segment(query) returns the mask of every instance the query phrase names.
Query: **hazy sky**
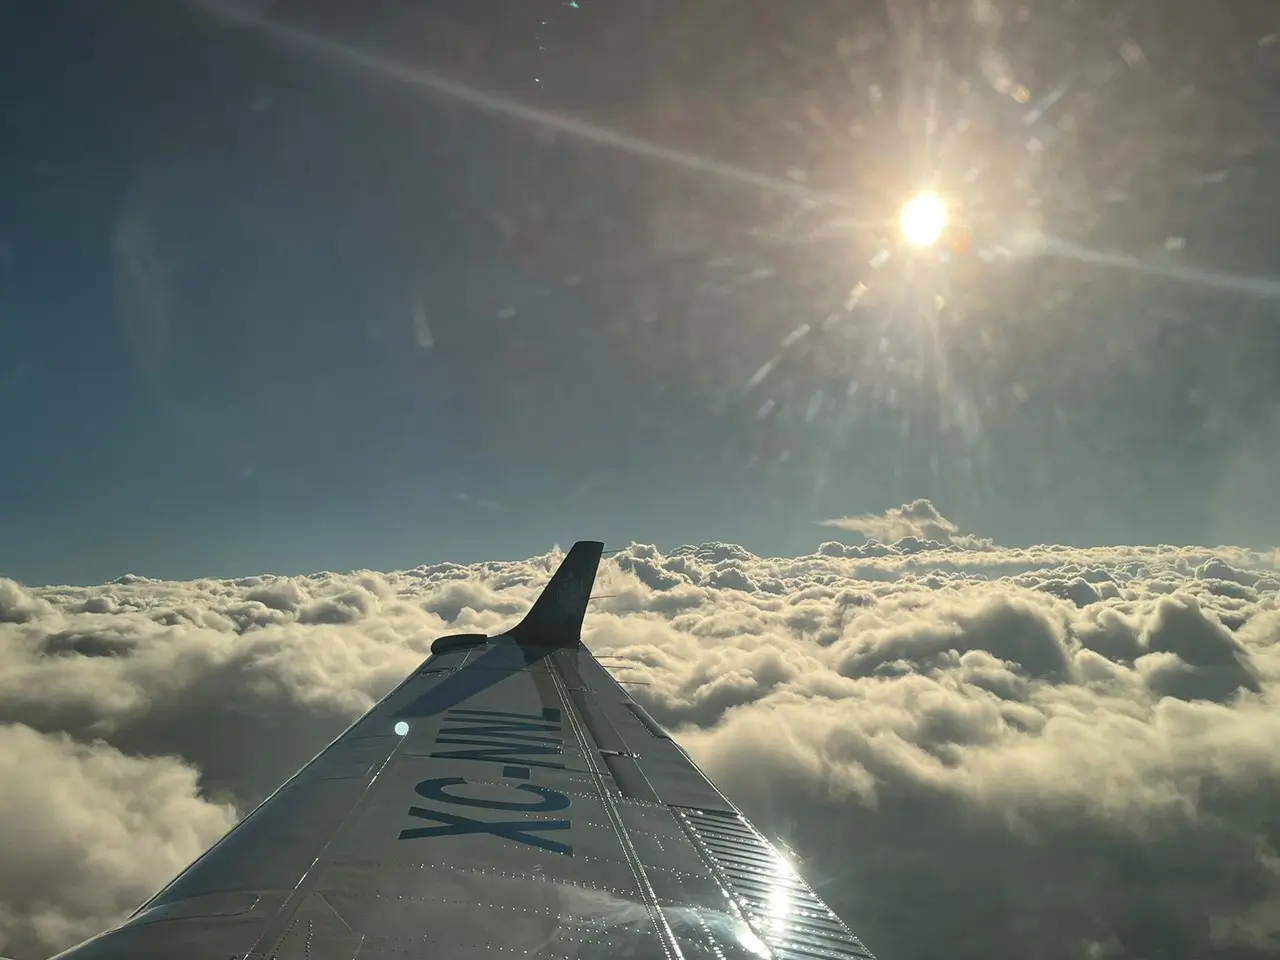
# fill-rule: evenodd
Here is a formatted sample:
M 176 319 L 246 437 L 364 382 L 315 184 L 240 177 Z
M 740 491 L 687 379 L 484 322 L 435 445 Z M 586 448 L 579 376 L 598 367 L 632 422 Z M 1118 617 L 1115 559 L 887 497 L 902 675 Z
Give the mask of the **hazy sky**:
M 928 497 L 964 527 L 1009 543 L 1277 543 L 1280 539 L 1280 271 L 1276 104 L 1280 102 L 1280 18 L 1270 2 L 913 3 L 442 0 L 201 4 L 3 4 L 0 41 L 6 96 L 0 111 L 0 572 L 28 582 L 93 582 L 131 571 L 166 577 L 406 566 L 429 560 L 522 557 L 583 536 L 663 545 L 733 539 L 764 555 L 810 551 L 825 535 L 816 523 Z M 956 228 L 941 252 L 909 256 L 894 233 L 900 203 L 925 186 L 950 198 Z

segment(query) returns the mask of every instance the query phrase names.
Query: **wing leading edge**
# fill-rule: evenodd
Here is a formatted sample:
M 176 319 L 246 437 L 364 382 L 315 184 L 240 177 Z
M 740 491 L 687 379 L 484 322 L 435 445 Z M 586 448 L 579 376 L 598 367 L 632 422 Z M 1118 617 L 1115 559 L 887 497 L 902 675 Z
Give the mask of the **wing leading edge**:
M 513 955 L 562 960 L 626 957 L 807 960 L 871 957 L 859 940 L 580 642 L 580 630 L 603 545 L 580 541 L 571 550 L 521 624 L 494 638 L 472 635 L 438 640 L 430 658 L 179 876 L 119 926 L 57 956 L 61 960 L 303 960 L 387 960 L 406 956 L 463 960 Z

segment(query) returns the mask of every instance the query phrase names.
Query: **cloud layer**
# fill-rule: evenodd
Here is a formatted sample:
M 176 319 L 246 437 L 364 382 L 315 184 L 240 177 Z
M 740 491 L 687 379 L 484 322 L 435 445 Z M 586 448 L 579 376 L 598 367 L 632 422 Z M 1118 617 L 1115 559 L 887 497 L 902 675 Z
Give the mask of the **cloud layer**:
M 863 544 L 825 542 L 810 556 L 765 560 L 729 543 L 672 550 L 634 544 L 603 565 L 586 641 L 763 829 L 792 846 L 822 893 L 881 956 L 1250 958 L 1275 955 L 1280 940 L 1280 556 L 1235 548 L 1140 547 L 1008 549 L 962 534 L 926 500 L 875 517 L 847 518 L 831 526 L 876 538 Z M 44 955 L 99 929 L 149 895 L 427 655 L 430 640 L 446 632 L 499 631 L 523 611 L 559 557 L 551 555 L 524 562 L 425 566 L 410 571 L 167 582 L 130 577 L 95 587 L 28 588 L 0 579 L 0 783 L 0 953 L 23 960 Z

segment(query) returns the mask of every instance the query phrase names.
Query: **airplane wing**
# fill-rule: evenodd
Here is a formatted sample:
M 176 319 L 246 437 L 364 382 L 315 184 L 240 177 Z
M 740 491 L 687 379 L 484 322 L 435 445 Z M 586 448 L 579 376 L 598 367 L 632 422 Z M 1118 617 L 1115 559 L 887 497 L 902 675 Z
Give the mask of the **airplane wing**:
M 442 637 L 429 659 L 167 886 L 119 926 L 57 956 L 63 960 L 387 960 L 392 958 L 593 960 L 597 958 L 839 960 L 872 956 L 808 885 L 580 643 L 580 630 L 603 545 L 577 542 L 522 622 L 504 634 Z

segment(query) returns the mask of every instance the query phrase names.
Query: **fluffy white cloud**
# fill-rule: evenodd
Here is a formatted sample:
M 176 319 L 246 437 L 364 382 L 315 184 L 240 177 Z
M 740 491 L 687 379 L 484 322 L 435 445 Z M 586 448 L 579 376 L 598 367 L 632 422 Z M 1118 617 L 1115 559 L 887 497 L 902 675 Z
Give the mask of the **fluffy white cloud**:
M 603 564 L 585 639 L 760 825 L 796 850 L 818 888 L 882 956 L 1264 957 L 1280 946 L 1280 556 L 1236 548 L 1137 547 L 1009 549 L 964 536 L 925 500 L 855 529 L 899 534 L 894 542 L 824 543 L 809 557 L 763 559 L 731 544 L 705 544 L 669 552 L 634 544 Z M 0 782 L 19 785 L 0 793 L 0 953 L 26 960 L 67 944 L 137 904 L 422 659 L 438 634 L 499 630 L 523 611 L 559 557 L 517 563 L 441 564 L 401 572 L 173 583 L 129 577 L 99 587 L 30 589 L 0 579 Z
M 979 548 L 991 546 L 990 541 L 961 535 L 957 525 L 943 516 L 931 501 L 922 498 L 887 511 L 883 514 L 850 516 L 823 521 L 822 525 L 861 535 L 881 548 L 887 543 L 897 544 L 899 548 L 913 549 L 916 544 L 906 545 L 899 541 L 919 541 Z
M 41 734 L 22 724 L 0 724 L 0 822 L 4 822 L 3 865 L 0 870 L 0 942 L 20 956 L 41 946 L 58 946 L 89 937 L 131 910 L 196 857 L 236 821 L 234 808 L 202 798 L 197 791 L 197 771 L 175 758 L 130 757 L 101 742 L 81 743 L 64 734 Z

